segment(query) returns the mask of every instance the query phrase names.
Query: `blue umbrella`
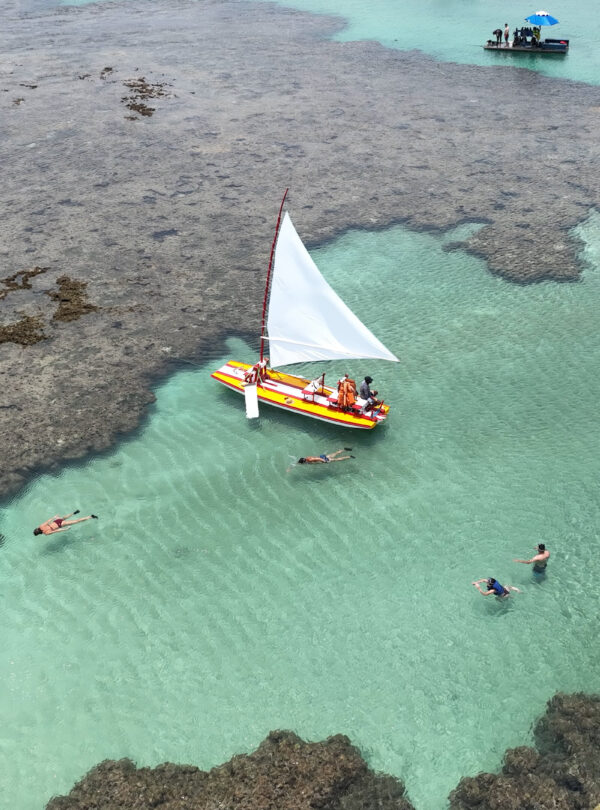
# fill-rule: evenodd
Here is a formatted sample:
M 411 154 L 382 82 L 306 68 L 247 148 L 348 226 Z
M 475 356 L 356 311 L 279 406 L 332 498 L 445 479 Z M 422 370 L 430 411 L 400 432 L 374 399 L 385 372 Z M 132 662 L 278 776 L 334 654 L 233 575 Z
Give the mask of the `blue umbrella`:
M 542 10 L 533 14 L 526 18 L 525 17 L 526 21 L 535 26 L 550 26 L 558 23 L 559 21 L 555 18 L 551 16 L 548 12 Z

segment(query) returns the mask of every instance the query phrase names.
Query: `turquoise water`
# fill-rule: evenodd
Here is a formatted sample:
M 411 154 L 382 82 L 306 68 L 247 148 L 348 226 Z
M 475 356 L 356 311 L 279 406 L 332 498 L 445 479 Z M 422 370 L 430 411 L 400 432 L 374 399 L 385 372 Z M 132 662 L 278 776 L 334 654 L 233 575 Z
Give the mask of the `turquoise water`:
M 341 295 L 401 359 L 400 364 L 358 362 L 349 369 L 358 377 L 369 371 L 394 410 L 388 424 L 368 435 L 352 433 L 264 408 L 258 423 L 245 420 L 242 398 L 211 381 L 208 372 L 223 360 L 215 357 L 208 367 L 179 372 L 160 388 L 146 426 L 114 452 L 34 481 L 2 513 L 3 652 L 0 663 L 3 768 L 0 777 L 3 804 L 16 810 L 39 810 L 52 794 L 66 792 L 87 769 L 102 759 L 129 756 L 146 766 L 169 760 L 210 767 L 257 745 L 271 728 L 291 728 L 310 740 L 344 731 L 363 751 L 373 767 L 402 777 L 418 810 L 440 809 L 460 776 L 498 767 L 504 748 L 528 742 L 531 725 L 555 690 L 600 690 L 597 630 L 599 586 L 594 577 L 600 540 L 598 421 L 600 341 L 596 322 L 600 298 L 600 216 L 594 215 L 583 229 L 587 270 L 580 284 L 514 286 L 489 275 L 480 260 L 443 249 L 458 233 L 443 238 L 395 228 L 378 234 L 352 233 L 312 254 Z M 49 515 L 78 508 L 101 517 L 41 541 L 30 530 Z M 317 468 L 287 467 L 293 457 L 336 449 L 350 443 L 357 460 Z M 477 594 L 470 581 L 490 574 L 524 591 L 503 604 Z M 546 581 L 534 582 L 529 568 L 510 561 L 528 555 L 539 540 L 553 552 Z M 252 360 L 253 351 L 232 341 L 230 355 Z M 346 370 L 332 363 L 331 375 Z
M 463 0 L 382 0 L 275 0 L 283 5 L 317 14 L 332 14 L 346 20 L 345 28 L 335 38 L 344 41 L 375 39 L 390 47 L 406 50 L 418 49 L 442 61 L 484 65 L 505 65 L 532 69 L 549 76 L 600 84 L 600 17 L 596 0 L 566 0 L 547 6 L 515 0 L 491 2 Z M 488 53 L 481 48 L 494 29 L 508 23 L 511 29 L 525 25 L 525 17 L 537 11 L 541 6 L 559 20 L 559 25 L 546 27 L 542 31 L 542 37 L 570 39 L 570 53 L 565 57 L 534 57 L 526 55 Z M 82 5 L 98 0 L 59 0 L 64 5 Z M 490 99 L 490 104 L 500 104 L 502 99 Z M 549 110 L 553 104 L 549 98 Z
M 280 4 L 311 12 L 335 14 L 347 19 L 347 26 L 336 37 L 344 41 L 374 39 L 389 47 L 405 50 L 418 49 L 440 60 L 481 65 L 507 65 L 532 69 L 549 76 L 571 79 L 596 84 L 600 83 L 600 21 L 595 0 L 567 0 L 547 6 L 515 0 L 503 2 L 474 2 L 464 0 L 378 0 L 279 0 Z M 559 25 L 544 27 L 542 37 L 570 39 L 570 51 L 565 57 L 534 57 L 527 55 L 492 53 L 484 51 L 482 46 L 492 35 L 493 30 L 508 23 L 511 31 L 526 24 L 525 18 L 542 7 L 559 20 Z M 491 104 L 501 103 L 502 99 L 490 99 Z

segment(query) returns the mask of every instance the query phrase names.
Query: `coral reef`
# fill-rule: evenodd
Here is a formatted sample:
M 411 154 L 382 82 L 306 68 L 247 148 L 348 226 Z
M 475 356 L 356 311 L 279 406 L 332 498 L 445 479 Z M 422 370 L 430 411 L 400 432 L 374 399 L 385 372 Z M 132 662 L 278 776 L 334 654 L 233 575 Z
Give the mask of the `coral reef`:
M 290 731 L 274 731 L 253 754 L 235 756 L 228 763 L 204 773 L 194 766 L 166 764 L 153 768 L 137 769 L 130 760 L 106 761 L 94 768 L 74 787 L 69 796 L 52 798 L 46 810 L 103 810 L 159 808 L 163 810 L 278 810 L 311 810 L 322 807 L 328 810 L 412 810 L 412 806 L 406 798 L 403 783 L 392 777 L 370 772 L 358 751 L 345 736 L 337 735 L 319 743 L 306 743 Z
M 41 341 L 46 339 L 46 335 L 43 331 L 43 322 L 41 318 L 37 316 L 30 316 L 24 315 L 20 320 L 0 327 L 0 344 L 7 343 L 14 343 L 23 346 L 30 346 Z
M 129 95 L 122 98 L 121 100 L 127 108 L 144 116 L 150 116 L 155 112 L 155 108 L 147 106 L 144 101 L 153 98 L 159 98 L 169 95 L 165 92 L 163 83 L 148 83 L 144 76 L 133 79 L 130 79 L 123 82 L 124 86 L 128 88 L 132 91 Z
M 548 703 L 547 712 L 537 723 L 534 729 L 536 748 L 520 747 L 506 751 L 501 774 L 482 773 L 472 778 L 463 778 L 450 796 L 450 810 L 566 810 L 590 810 L 600 803 L 600 697 L 579 693 L 568 695 L 558 693 Z
M 77 320 L 83 315 L 99 309 L 87 301 L 86 291 L 87 283 L 63 275 L 57 278 L 58 291 L 46 290 L 45 294 L 58 304 L 51 320 L 57 322 L 67 322 Z M 0 326 L 0 344 L 13 343 L 23 346 L 31 346 L 46 339 L 50 336 L 44 331 L 46 323 L 41 312 L 33 315 L 18 311 L 21 316 L 19 320 Z M 31 269 L 19 271 L 6 278 L 0 280 L 0 301 L 6 299 L 9 294 L 32 289 L 31 279 L 47 272 L 50 268 L 37 266 Z
M 36 266 L 29 270 L 18 271 L 10 276 L 0 280 L 0 284 L 5 288 L 0 287 L 0 300 L 3 300 L 12 291 L 32 288 L 30 279 L 45 272 L 49 269 Z
M 99 308 L 88 302 L 86 292 L 87 283 L 73 279 L 65 275 L 57 277 L 58 292 L 48 291 L 47 295 L 59 304 L 53 316 L 52 320 L 67 322 L 79 319 L 83 315 Z
M 227 763 L 206 773 L 193 766 L 166 763 L 155 768 L 137 768 L 130 760 L 105 761 L 94 768 L 74 787 L 68 796 L 52 798 L 45 810 L 116 810 L 120 808 L 176 810 L 312 810 L 317 807 L 332 810 L 412 810 L 403 783 L 395 777 L 371 772 L 358 751 L 345 736 L 337 735 L 319 743 L 307 743 L 290 731 L 273 731 L 253 754 L 235 756 Z M 525 746 L 507 750 L 501 774 L 484 773 L 462 779 L 449 798 L 451 810 L 597 810 L 600 803 L 600 696 L 558 693 L 548 703 L 546 712 L 533 729 L 537 748 Z

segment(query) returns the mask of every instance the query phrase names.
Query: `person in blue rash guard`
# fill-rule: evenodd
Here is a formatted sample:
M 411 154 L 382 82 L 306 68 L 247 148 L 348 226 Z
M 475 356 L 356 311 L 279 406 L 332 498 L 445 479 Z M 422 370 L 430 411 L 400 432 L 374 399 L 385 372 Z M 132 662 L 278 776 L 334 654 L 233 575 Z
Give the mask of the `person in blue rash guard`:
M 509 585 L 504 586 L 494 578 L 484 578 L 486 579 L 481 579 L 472 583 L 479 591 L 483 596 L 494 595 L 500 598 L 505 598 L 510 595 L 510 591 L 521 592 L 518 588 Z M 488 589 L 485 592 L 479 585 L 485 581 Z

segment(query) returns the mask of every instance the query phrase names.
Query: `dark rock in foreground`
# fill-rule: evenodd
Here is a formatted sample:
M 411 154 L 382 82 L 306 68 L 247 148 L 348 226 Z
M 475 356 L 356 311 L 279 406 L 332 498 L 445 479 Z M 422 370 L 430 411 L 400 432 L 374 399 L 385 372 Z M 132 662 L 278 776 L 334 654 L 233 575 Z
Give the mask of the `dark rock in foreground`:
M 45 810 L 146 810 L 153 807 L 168 810 L 308 810 L 314 808 L 338 810 L 409 810 L 413 807 L 406 797 L 403 783 L 394 777 L 371 772 L 358 751 L 344 735 L 337 735 L 319 743 L 306 743 L 290 731 L 274 731 L 253 754 L 234 757 L 227 763 L 206 773 L 193 766 L 166 763 L 155 768 L 137 768 L 130 760 L 105 761 L 93 769 L 74 787 L 69 796 L 52 798 Z M 463 778 L 449 797 L 451 810 L 595 810 L 600 804 L 600 696 L 558 693 L 549 701 L 546 714 L 537 722 L 534 731 L 536 748 L 520 747 L 506 751 L 502 773 Z
M 549 701 L 547 713 L 538 721 L 534 730 L 536 748 L 520 747 L 506 751 L 502 772 L 498 774 L 480 774 L 473 778 L 463 778 L 450 796 L 450 810 L 469 810 L 474 807 L 480 810 L 590 810 L 600 804 L 600 697 L 581 694 L 566 695 L 558 693 Z
M 329 810 L 411 810 L 412 806 L 406 798 L 403 783 L 392 777 L 370 772 L 358 751 L 345 736 L 337 735 L 319 743 L 306 743 L 292 732 L 278 731 L 271 733 L 253 754 L 234 757 L 227 763 L 208 772 L 189 766 L 166 763 L 155 768 L 137 768 L 130 760 L 105 761 L 93 769 L 74 787 L 69 796 L 51 799 L 46 810 L 103 810 L 159 808 L 163 810 L 202 810 L 212 808 L 223 810 L 306 810 L 325 807 Z

